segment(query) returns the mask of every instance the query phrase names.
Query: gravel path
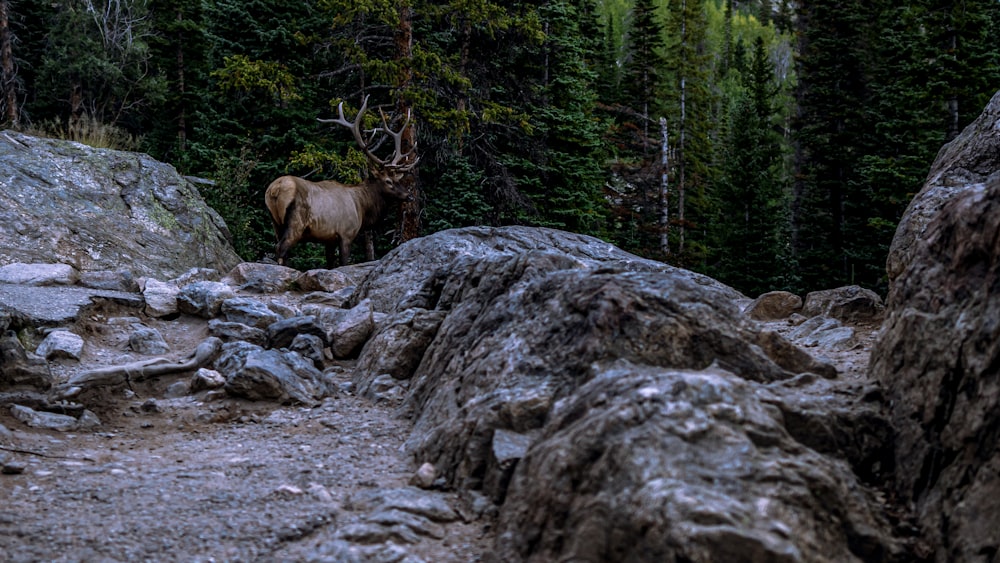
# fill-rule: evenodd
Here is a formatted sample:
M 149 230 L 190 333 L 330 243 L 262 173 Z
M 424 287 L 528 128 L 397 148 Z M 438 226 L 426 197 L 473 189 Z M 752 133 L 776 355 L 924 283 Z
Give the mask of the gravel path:
M 281 407 L 226 399 L 201 403 L 190 397 L 166 400 L 122 397 L 98 412 L 104 423 L 93 432 L 64 433 L 27 428 L 5 411 L 1 412 L 0 457 L 21 473 L 0 475 L 0 561 L 260 561 L 398 561 L 475 562 L 490 543 L 488 519 L 476 519 L 476 503 L 445 492 L 427 492 L 407 486 L 413 470 L 399 452 L 409 426 L 390 407 L 343 394 L 315 408 Z M 424 497 L 453 508 L 455 516 L 436 522 L 420 511 L 394 510 L 379 498 Z

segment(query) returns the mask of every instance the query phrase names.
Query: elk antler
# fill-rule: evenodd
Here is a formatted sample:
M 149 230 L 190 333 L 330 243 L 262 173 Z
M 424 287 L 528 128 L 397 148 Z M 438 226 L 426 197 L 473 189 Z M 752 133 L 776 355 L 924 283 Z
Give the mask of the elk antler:
M 399 172 L 408 172 L 418 163 L 419 157 L 411 159 L 416 150 L 416 142 L 404 155 L 402 152 L 402 134 L 406 129 L 410 122 L 412 113 L 408 110 L 403 124 L 398 131 L 394 132 L 389 126 L 385 113 L 380 110 L 380 114 L 385 132 L 394 140 L 394 152 L 391 158 L 381 162 L 384 167 Z M 399 163 L 405 159 L 410 161 L 404 164 Z
M 318 119 L 319 122 L 328 123 L 335 123 L 349 129 L 352 133 L 356 142 L 366 155 L 372 164 L 399 172 L 407 172 L 415 166 L 419 157 L 405 164 L 399 162 L 411 158 L 416 148 L 415 144 L 405 155 L 401 151 L 402 135 L 410 121 L 410 114 L 408 110 L 406 119 L 399 131 L 391 131 L 385 114 L 380 110 L 381 119 L 384 127 L 383 131 L 394 139 L 394 155 L 386 159 L 379 158 L 372 151 L 372 144 L 371 139 L 366 141 L 361 129 L 362 119 L 367 107 L 369 97 L 365 96 L 362 105 L 353 122 L 346 120 L 343 109 L 343 101 L 338 104 L 338 117 L 334 119 Z M 372 132 L 372 139 L 379 130 L 375 128 Z

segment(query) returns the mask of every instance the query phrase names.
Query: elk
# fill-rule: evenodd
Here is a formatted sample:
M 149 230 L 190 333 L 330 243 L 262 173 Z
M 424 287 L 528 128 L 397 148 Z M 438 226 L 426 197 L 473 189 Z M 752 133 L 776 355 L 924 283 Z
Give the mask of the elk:
M 332 180 L 313 182 L 296 176 L 283 176 L 273 181 L 266 190 L 265 203 L 272 217 L 277 239 L 276 254 L 278 263 L 284 265 L 292 248 L 300 242 L 317 242 L 325 245 L 327 268 L 333 268 L 335 250 L 339 241 L 340 265 L 349 265 L 350 245 L 360 232 L 375 225 L 388 205 L 394 200 L 412 201 L 412 196 L 399 183 L 403 175 L 410 172 L 419 159 L 412 157 L 416 146 L 404 154 L 401 149 L 402 135 L 410 121 L 409 113 L 399 131 L 392 131 L 384 113 L 380 112 L 385 133 L 394 140 L 394 151 L 391 157 L 382 160 L 372 152 L 374 136 L 380 129 L 375 129 L 367 141 L 360 129 L 368 101 L 367 95 L 353 122 L 346 120 L 342 101 L 338 106 L 338 118 L 318 120 L 324 123 L 335 123 L 349 129 L 371 165 L 368 176 L 359 185 L 346 185 Z

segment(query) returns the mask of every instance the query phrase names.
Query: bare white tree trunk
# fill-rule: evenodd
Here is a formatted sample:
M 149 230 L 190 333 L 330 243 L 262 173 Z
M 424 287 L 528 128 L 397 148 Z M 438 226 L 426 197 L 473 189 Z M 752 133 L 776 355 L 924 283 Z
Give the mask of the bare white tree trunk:
M 670 256 L 669 239 L 669 139 L 668 134 L 667 121 L 665 117 L 660 117 L 659 121 L 661 132 L 661 167 L 660 204 L 660 248 L 662 253 L 666 256 Z
M 686 105 L 686 78 L 683 74 L 685 61 L 681 60 L 680 95 L 680 122 L 679 126 L 680 136 L 678 151 L 679 170 L 678 189 L 678 252 L 683 254 L 685 243 L 685 213 L 684 209 L 685 199 L 685 153 Z M 681 7 L 681 16 L 682 20 L 681 31 L 681 49 L 682 57 L 687 55 L 686 45 L 687 41 L 686 28 L 686 0 L 682 0 Z

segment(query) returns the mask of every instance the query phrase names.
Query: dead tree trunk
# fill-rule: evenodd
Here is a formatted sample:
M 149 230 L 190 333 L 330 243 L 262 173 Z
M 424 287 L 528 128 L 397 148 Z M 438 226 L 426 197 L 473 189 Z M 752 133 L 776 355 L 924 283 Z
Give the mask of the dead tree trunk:
M 10 4 L 8 0 L 0 0 L 0 90 L 4 112 L 4 118 L 10 127 L 15 129 L 19 127 L 20 115 L 17 97 L 16 67 L 13 55 L 13 35 L 9 25 L 10 17 Z

